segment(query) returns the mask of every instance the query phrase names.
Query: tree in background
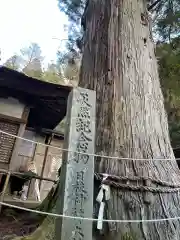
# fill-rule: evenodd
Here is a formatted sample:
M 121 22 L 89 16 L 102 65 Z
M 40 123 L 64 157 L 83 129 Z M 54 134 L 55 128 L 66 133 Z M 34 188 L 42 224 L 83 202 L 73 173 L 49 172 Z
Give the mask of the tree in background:
M 57 63 L 59 66 L 65 82 L 70 85 L 75 86 L 77 86 L 79 81 L 79 72 L 81 59 L 80 59 L 81 57 L 77 51 L 77 50 L 67 48 L 67 52 L 66 53 L 57 51 L 59 52 L 57 54 L 58 61 L 57 59 Z
M 154 27 L 154 32 L 158 37 L 156 47 L 156 54 L 158 59 L 159 67 L 160 80 L 162 88 L 165 101 L 165 107 L 168 114 L 169 128 L 172 145 L 174 148 L 180 145 L 180 93 L 179 89 L 180 85 L 180 39 L 179 35 L 180 31 L 180 0 L 170 0 L 166 1 L 158 1 L 160 2 L 156 12 L 157 14 Z
M 179 28 L 180 30 L 180 0 L 160 0 L 158 6 L 156 13 L 155 29 L 156 33 L 158 33 L 161 40 L 163 41 L 167 41 L 170 43 L 172 42 L 170 41 L 180 33 Z
M 163 43 L 157 46 L 156 50 L 156 54 L 158 58 L 160 78 L 162 88 L 165 101 L 165 105 L 168 115 L 171 140 L 171 141 L 174 148 L 180 145 L 180 37 L 177 37 L 173 39 L 172 38 L 171 43 Z
M 47 69 L 44 70 L 43 76 L 43 80 L 46 81 L 58 84 L 64 84 L 64 82 L 62 74 L 58 65 L 58 64 L 51 62 L 50 64 L 49 62 Z
M 17 71 L 20 70 L 22 61 L 22 58 L 18 55 L 14 55 L 8 59 L 4 64 L 4 66 L 8 67 L 9 68 Z
M 3 65 L 14 70 L 20 71 L 27 75 L 28 76 L 52 83 L 66 85 L 77 86 L 78 82 L 79 75 L 79 71 L 80 59 L 78 58 L 68 50 L 68 51 L 67 55 L 59 51 L 57 53 L 57 60 L 48 64 L 47 68 L 42 68 L 43 63 L 43 59 L 41 50 L 40 46 L 36 43 L 31 43 L 30 46 L 21 49 L 19 55 L 15 55 L 8 59 Z
M 66 79 L 68 79 L 70 84 L 73 86 L 77 86 L 79 81 L 79 68 L 78 64 L 68 64 L 64 71 L 64 76 L 65 74 Z
M 23 48 L 20 50 L 23 61 L 24 68 L 23 66 L 22 71 L 22 72 L 31 77 L 32 77 L 36 78 L 41 79 L 43 75 L 42 64 L 42 62 L 43 58 L 41 54 L 42 54 L 40 46 L 36 43 L 31 43 L 31 45 L 27 47 Z

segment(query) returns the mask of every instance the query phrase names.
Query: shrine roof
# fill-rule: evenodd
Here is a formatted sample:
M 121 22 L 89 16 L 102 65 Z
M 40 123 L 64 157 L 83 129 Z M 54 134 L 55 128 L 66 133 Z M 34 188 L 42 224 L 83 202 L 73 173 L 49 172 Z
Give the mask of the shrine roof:
M 24 74 L 8 68 L 1 65 L 0 70 L 0 97 L 12 97 L 17 99 L 26 105 L 30 106 L 30 110 L 28 122 L 28 126 L 34 128 L 41 128 L 54 129 L 65 116 L 66 112 L 68 96 L 72 88 L 69 86 L 62 85 L 46 82 L 30 77 L 29 77 Z

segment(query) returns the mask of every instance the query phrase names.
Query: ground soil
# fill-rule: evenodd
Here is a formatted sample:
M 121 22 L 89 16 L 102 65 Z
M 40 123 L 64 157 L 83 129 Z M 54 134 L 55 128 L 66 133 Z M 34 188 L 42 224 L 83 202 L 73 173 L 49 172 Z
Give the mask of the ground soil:
M 10 240 L 18 236 L 24 236 L 32 232 L 38 227 L 39 223 L 39 221 L 35 220 L 35 217 L 34 217 L 27 212 L 21 211 L 15 211 L 12 209 L 7 208 L 3 209 L 0 215 L 0 240 Z

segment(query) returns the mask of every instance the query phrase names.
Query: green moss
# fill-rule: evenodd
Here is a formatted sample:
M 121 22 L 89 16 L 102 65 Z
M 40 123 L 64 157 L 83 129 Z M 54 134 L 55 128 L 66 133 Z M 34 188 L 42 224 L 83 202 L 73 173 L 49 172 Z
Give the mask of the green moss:
M 130 233 L 126 232 L 121 238 L 121 240 L 138 240 L 137 235 L 134 233 Z

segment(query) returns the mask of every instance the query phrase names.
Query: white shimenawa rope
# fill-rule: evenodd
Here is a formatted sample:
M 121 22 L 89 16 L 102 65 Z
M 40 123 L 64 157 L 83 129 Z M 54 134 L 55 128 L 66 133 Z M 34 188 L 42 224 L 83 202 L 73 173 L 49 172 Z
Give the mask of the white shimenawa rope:
M 35 141 L 28 139 L 12 134 L 8 133 L 4 131 L 0 130 L 0 133 L 2 133 L 9 136 L 16 138 L 33 143 L 38 144 L 40 145 L 49 147 L 63 151 L 74 153 L 85 155 L 97 157 L 113 159 L 126 160 L 132 160 L 137 161 L 137 160 L 141 161 L 145 160 L 154 161 L 179 161 L 180 159 L 180 158 L 163 158 L 165 159 L 158 158 L 152 159 L 154 158 L 127 158 L 112 156 L 103 155 L 88 153 L 81 152 L 75 151 L 69 149 L 65 149 L 54 146 L 53 146 L 46 144 Z
M 35 210 L 22 207 L 9 204 L 8 203 L 0 202 L 0 204 L 8 207 L 15 208 L 21 210 L 22 210 L 39 214 L 55 217 L 58 217 L 71 219 L 75 219 L 89 221 L 99 221 L 99 219 L 91 218 L 86 218 L 71 216 L 60 214 L 51 213 L 42 211 Z M 103 219 L 103 222 L 108 222 L 125 223 L 138 223 L 145 222 L 149 223 L 158 222 L 171 221 L 180 220 L 180 217 L 174 217 L 170 218 L 167 218 L 153 219 L 131 220 L 123 220 Z

